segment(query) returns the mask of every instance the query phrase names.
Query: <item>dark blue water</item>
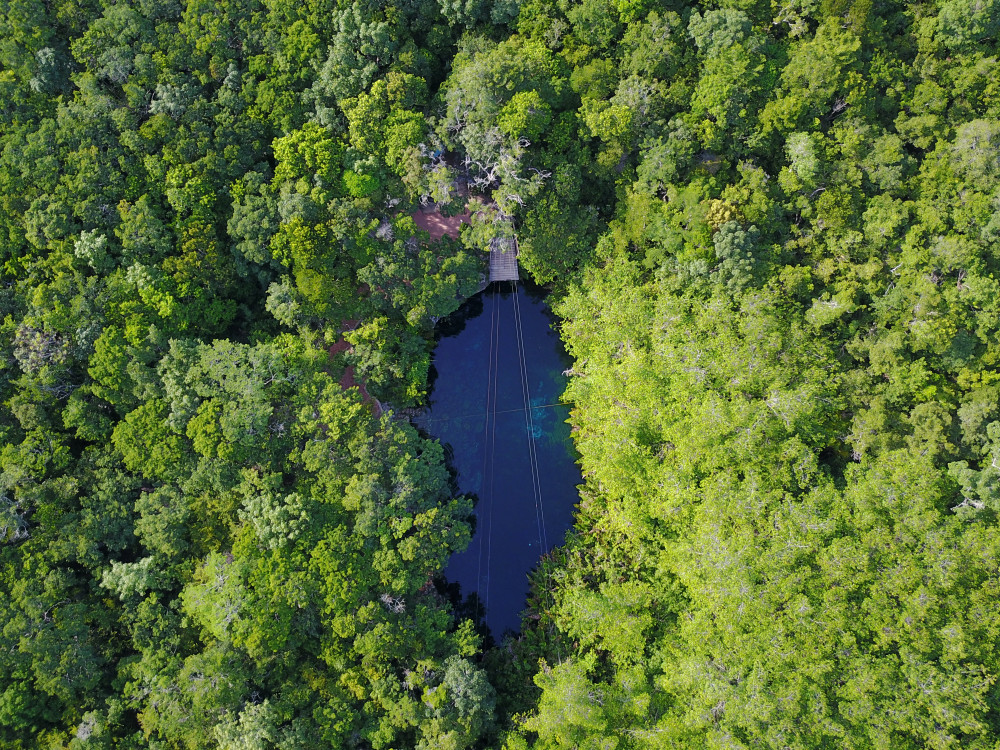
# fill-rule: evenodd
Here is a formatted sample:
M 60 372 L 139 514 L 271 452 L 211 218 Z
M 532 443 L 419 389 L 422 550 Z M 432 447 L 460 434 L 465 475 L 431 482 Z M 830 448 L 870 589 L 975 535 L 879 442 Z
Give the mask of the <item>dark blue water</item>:
M 568 407 L 558 402 L 566 384 L 563 372 L 571 364 L 552 325 L 554 321 L 539 291 L 519 284 L 515 295 L 510 282 L 496 283 L 466 303 L 459 312 L 439 324 L 439 340 L 434 356 L 429 410 L 417 423 L 448 447 L 460 491 L 477 498 L 475 534 L 467 551 L 454 555 L 445 571 L 446 586 L 465 614 L 478 618 L 497 639 L 506 631 L 518 631 L 528 591 L 528 574 L 544 553 L 561 543 L 571 523 L 581 477 L 570 437 Z

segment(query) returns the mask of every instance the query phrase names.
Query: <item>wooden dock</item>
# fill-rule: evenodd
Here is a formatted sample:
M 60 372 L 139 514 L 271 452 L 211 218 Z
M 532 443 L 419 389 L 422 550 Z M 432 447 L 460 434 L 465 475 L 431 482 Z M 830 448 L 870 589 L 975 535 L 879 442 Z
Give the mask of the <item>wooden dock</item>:
M 490 270 L 489 281 L 519 281 L 519 275 L 517 258 L 518 252 L 516 240 L 512 238 L 495 238 L 491 241 L 490 252 Z

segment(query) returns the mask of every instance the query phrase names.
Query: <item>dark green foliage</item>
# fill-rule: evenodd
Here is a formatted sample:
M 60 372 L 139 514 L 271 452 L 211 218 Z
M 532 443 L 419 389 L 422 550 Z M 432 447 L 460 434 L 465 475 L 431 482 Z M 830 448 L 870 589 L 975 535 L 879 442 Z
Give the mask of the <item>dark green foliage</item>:
M 439 81 L 453 40 L 432 5 L 377 8 L 241 1 L 230 3 L 6 3 L 0 24 L 0 504 L 3 657 L 0 662 L 0 745 L 7 747 L 311 747 L 472 746 L 493 729 L 493 690 L 477 663 L 477 637 L 426 584 L 468 540 L 469 501 L 453 496 L 442 449 L 388 414 L 378 417 L 339 382 L 345 362 L 326 351 L 355 317 L 380 331 L 351 352 L 358 376 L 392 409 L 420 399 L 426 389 L 430 324 L 476 290 L 482 261 L 453 242 L 431 245 L 409 228 L 405 268 L 392 275 L 391 305 L 369 273 L 392 243 L 373 232 L 383 221 L 407 222 L 411 204 L 390 199 L 428 193 L 427 80 Z M 370 145 L 348 128 L 352 99 L 371 91 L 385 108 L 382 141 Z
M 999 653 L 1000 269 L 1000 6 L 987 0 L 914 3 L 728 0 L 712 5 L 635 0 L 374 2 L 10 0 L 0 14 L 0 746 L 15 748 L 451 748 L 488 747 L 993 748 L 1000 733 Z M 430 585 L 451 554 L 469 542 L 470 500 L 454 496 L 442 446 L 421 437 L 399 414 L 425 401 L 434 324 L 480 288 L 487 248 L 517 239 L 522 270 L 551 287 L 573 363 L 567 395 L 584 477 L 576 529 L 536 570 L 522 634 L 491 649 Z M 460 235 L 431 242 L 412 217 L 420 204 L 436 219 L 469 218 Z

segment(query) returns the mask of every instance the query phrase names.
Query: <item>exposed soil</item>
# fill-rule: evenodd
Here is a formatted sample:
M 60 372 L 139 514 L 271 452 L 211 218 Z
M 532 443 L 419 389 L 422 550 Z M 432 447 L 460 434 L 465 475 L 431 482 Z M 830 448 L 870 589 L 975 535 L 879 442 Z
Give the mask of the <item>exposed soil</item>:
M 432 242 L 438 242 L 444 235 L 456 240 L 459 236 L 461 225 L 468 222 L 472 214 L 468 211 L 456 216 L 445 216 L 434 206 L 419 208 L 412 216 L 418 227 L 428 232 Z

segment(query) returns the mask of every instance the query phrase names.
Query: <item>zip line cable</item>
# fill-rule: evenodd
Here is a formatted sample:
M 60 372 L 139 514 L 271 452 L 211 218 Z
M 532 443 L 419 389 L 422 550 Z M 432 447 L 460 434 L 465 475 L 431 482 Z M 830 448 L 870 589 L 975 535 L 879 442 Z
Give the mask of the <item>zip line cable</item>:
M 527 414 L 530 408 L 525 383 L 523 342 L 518 334 L 518 318 L 517 291 L 515 286 L 512 306 L 514 311 L 515 337 L 517 345 L 520 382 L 525 403 L 525 426 L 530 441 L 531 436 Z M 541 545 L 543 540 L 541 516 L 535 484 L 534 470 L 529 441 L 529 463 L 531 467 L 531 474 L 533 497 L 535 502 L 536 520 L 539 544 Z
M 548 553 L 548 547 L 544 522 L 544 506 L 542 497 L 536 447 L 534 437 L 534 428 L 532 410 L 530 406 L 530 388 L 527 375 L 526 357 L 522 353 L 521 360 L 523 383 L 526 404 L 525 409 L 529 433 L 529 448 L 533 473 L 533 483 L 542 522 L 543 548 L 543 555 Z M 517 296 L 515 299 L 519 343 L 519 352 L 525 352 L 523 341 L 523 328 L 521 324 L 520 309 Z M 553 636 L 561 664 L 563 657 L 558 635 Z M 552 601 L 552 606 L 555 607 L 555 597 L 553 592 L 549 591 Z
M 492 540 L 492 526 L 494 503 L 494 481 L 495 477 L 496 415 L 497 388 L 499 377 L 498 365 L 499 357 L 500 331 L 500 318 L 498 306 L 496 299 L 496 288 L 493 292 L 493 307 L 496 312 L 496 345 L 493 349 L 490 369 L 495 373 L 493 377 L 492 420 L 490 454 L 489 528 L 488 535 L 487 554 L 486 593 L 484 605 L 484 623 L 488 626 L 488 613 L 491 578 Z
M 497 283 L 491 291 L 490 301 L 491 305 L 490 340 L 487 365 L 486 410 L 483 437 L 483 462 L 480 503 L 479 520 L 485 521 L 486 539 L 480 538 L 477 563 L 477 586 L 482 595 L 478 597 L 478 609 L 485 625 L 488 629 L 490 586 L 491 588 L 493 519 L 495 484 L 496 415 L 524 411 L 528 444 L 528 452 L 533 495 L 535 502 L 537 532 L 542 555 L 548 554 L 548 546 L 538 458 L 534 430 L 533 408 L 548 408 L 566 405 L 559 403 L 546 404 L 535 407 L 531 406 L 530 387 L 527 368 L 527 353 L 523 330 L 517 282 L 511 281 L 514 330 L 524 408 L 498 410 L 497 405 L 502 316 L 497 298 Z M 442 421 L 483 416 L 470 414 L 455 417 L 431 418 L 424 421 Z M 484 547 L 486 560 L 485 586 L 483 586 L 483 567 Z
M 487 364 L 488 377 L 486 393 L 486 415 L 483 439 L 483 468 L 481 476 L 481 502 L 493 502 L 486 495 L 487 471 L 492 472 L 492 468 L 489 464 L 490 416 L 490 406 L 491 400 L 495 399 L 495 392 L 491 394 L 491 390 L 495 391 L 494 374 L 492 364 L 496 338 L 498 333 L 496 309 L 495 304 L 491 310 L 490 341 Z M 480 537 L 478 560 L 476 586 L 479 590 L 482 581 L 483 541 Z M 485 621 L 486 616 L 484 604 L 481 597 L 477 597 L 480 614 Z M 479 516 L 483 516 L 481 508 Z M 489 572 L 487 567 L 487 577 Z
M 525 384 L 529 405 L 527 412 L 529 421 L 530 446 L 533 462 L 539 505 L 541 512 L 543 543 L 542 555 L 547 554 L 549 548 L 547 538 L 547 532 L 545 520 L 543 495 L 541 485 L 540 472 L 535 435 L 533 409 L 530 405 L 530 383 L 528 378 L 527 359 L 525 359 Z M 518 325 L 522 343 L 524 340 L 523 325 L 520 313 L 520 303 L 518 298 L 517 306 L 518 314 Z M 526 345 L 522 345 L 524 349 L 527 356 Z
M 534 427 L 530 399 L 530 387 L 527 374 L 526 355 L 520 311 L 519 294 L 515 282 L 511 284 L 514 288 L 515 329 L 518 346 L 519 361 L 524 401 L 525 423 L 528 436 L 529 461 L 531 469 L 532 487 L 535 500 L 539 529 L 539 540 L 543 555 L 548 551 L 547 536 L 544 517 L 544 510 L 541 493 L 540 476 L 534 437 Z

